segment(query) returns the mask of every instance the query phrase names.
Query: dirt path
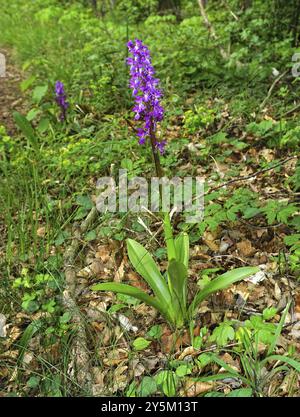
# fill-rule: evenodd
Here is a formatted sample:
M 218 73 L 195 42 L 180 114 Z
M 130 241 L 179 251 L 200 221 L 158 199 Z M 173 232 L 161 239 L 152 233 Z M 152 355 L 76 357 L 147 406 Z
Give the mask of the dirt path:
M 5 126 L 9 134 L 13 134 L 16 129 L 15 125 L 13 121 L 13 111 L 21 111 L 24 107 L 24 99 L 21 92 L 20 87 L 20 83 L 23 77 L 21 71 L 13 64 L 11 52 L 6 49 L 0 48 L 0 53 L 4 54 L 6 61 L 6 72 L 5 77 L 0 77 L 0 124 Z

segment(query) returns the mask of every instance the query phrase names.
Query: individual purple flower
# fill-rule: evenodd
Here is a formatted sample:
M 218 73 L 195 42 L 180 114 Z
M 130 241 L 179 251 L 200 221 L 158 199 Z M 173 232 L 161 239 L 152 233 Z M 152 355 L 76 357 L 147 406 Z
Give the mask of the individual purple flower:
M 137 129 L 137 134 L 140 144 L 145 144 L 147 137 L 154 138 L 157 125 L 164 117 L 164 110 L 160 103 L 162 92 L 158 89 L 159 79 L 154 77 L 155 72 L 151 63 L 151 59 L 149 49 L 143 44 L 141 40 L 136 39 L 134 42 L 130 40 L 127 45 L 129 51 L 132 56 L 127 59 L 127 62 L 130 67 L 130 72 L 131 78 L 129 84 L 133 92 L 133 95 L 135 99 L 135 106 L 133 107 L 134 117 L 135 120 L 144 122 L 143 127 Z M 165 140 L 157 141 L 155 138 L 155 147 L 163 154 L 166 142 Z
M 64 85 L 61 81 L 57 81 L 55 85 L 55 88 L 56 102 L 60 108 L 61 110 L 60 116 L 59 117 L 61 121 L 64 121 L 66 118 L 66 113 L 68 106 L 69 108 L 69 104 L 67 101 L 67 97 L 64 89 Z

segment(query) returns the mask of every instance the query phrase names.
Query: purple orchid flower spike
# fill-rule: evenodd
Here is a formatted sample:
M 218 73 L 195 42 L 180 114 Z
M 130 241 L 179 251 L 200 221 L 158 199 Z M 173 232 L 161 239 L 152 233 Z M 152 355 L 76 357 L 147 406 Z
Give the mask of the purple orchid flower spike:
M 64 89 L 64 85 L 61 81 L 57 81 L 55 85 L 55 88 L 56 102 L 60 108 L 61 110 L 60 116 L 59 117 L 61 121 L 64 121 L 66 118 L 66 113 L 68 106 L 69 108 L 69 104 L 67 101 L 67 97 Z
M 160 103 L 162 96 L 162 92 L 158 89 L 159 79 L 154 77 L 155 72 L 151 63 L 151 59 L 149 49 L 143 44 L 141 40 L 136 39 L 135 41 L 129 41 L 127 45 L 129 51 L 132 56 L 127 59 L 127 62 L 130 67 L 130 76 L 131 74 L 130 84 L 135 100 L 135 105 L 132 110 L 135 114 L 134 120 L 139 121 L 144 121 L 143 127 L 137 129 L 137 134 L 139 140 L 139 144 L 145 144 L 147 138 L 154 137 L 157 125 L 164 117 L 164 110 Z M 159 141 L 155 140 L 155 146 L 161 154 L 164 153 L 166 142 L 165 140 Z

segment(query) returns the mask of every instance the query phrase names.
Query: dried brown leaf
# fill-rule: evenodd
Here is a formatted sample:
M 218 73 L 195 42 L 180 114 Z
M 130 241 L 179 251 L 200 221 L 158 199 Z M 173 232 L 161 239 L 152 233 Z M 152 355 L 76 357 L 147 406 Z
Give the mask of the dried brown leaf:
M 206 382 L 199 382 L 201 381 L 196 382 L 190 379 L 186 379 L 185 385 L 182 391 L 182 394 L 188 397 L 194 397 L 204 393 L 206 393 L 214 389 L 215 385 L 214 383 Z

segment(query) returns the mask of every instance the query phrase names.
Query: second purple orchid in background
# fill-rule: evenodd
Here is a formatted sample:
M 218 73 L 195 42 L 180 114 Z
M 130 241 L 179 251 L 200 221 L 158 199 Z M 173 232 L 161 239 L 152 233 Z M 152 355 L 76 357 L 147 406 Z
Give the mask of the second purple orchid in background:
M 60 120 L 63 121 L 66 119 L 66 113 L 68 106 L 69 108 L 69 104 L 67 101 L 67 97 L 64 89 L 64 85 L 61 81 L 57 81 L 55 85 L 55 88 L 56 102 L 60 108 L 61 110 L 61 112 L 59 116 Z
M 142 127 L 138 128 L 137 133 L 140 144 L 145 144 L 147 138 L 155 137 L 155 132 L 157 127 L 157 123 L 163 120 L 164 114 L 164 110 L 160 102 L 163 93 L 158 89 L 159 79 L 155 78 L 155 72 L 151 63 L 151 59 L 149 49 L 143 44 L 141 40 L 136 39 L 135 41 L 129 41 L 127 45 L 129 51 L 132 56 L 127 59 L 127 62 L 130 67 L 130 74 L 131 76 L 130 83 L 135 99 L 135 105 L 133 109 L 135 113 L 135 120 L 144 122 Z M 164 151 L 166 143 L 165 139 L 159 141 L 155 138 L 155 145 L 162 155 Z

